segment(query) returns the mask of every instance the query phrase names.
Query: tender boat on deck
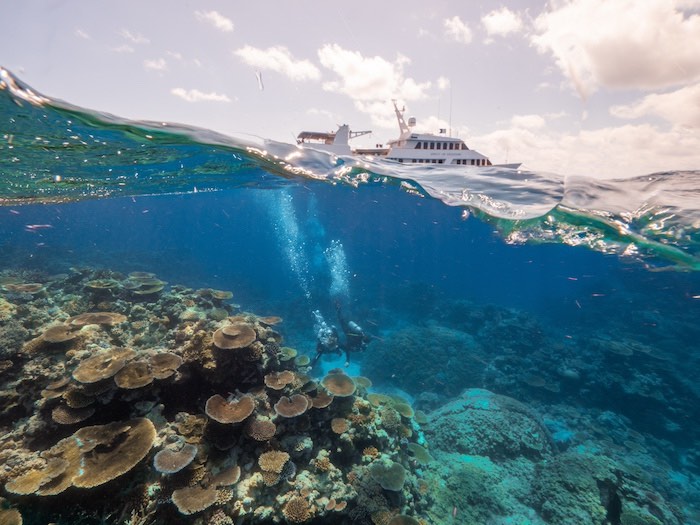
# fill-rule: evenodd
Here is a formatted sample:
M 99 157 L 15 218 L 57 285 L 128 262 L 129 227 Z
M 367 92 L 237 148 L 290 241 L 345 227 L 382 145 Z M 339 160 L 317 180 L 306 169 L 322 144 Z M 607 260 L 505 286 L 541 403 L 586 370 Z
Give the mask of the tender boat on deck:
M 375 148 L 352 148 L 349 143 L 350 139 L 369 134 L 371 131 L 352 132 L 347 124 L 341 125 L 336 132 L 301 132 L 297 138 L 297 143 L 302 146 L 329 152 L 338 155 L 373 156 L 400 163 L 414 165 L 437 164 L 449 166 L 493 166 L 488 157 L 468 147 L 464 141 L 458 138 L 448 136 L 445 129 L 439 134 L 414 133 L 412 129 L 416 123 L 416 118 L 404 119 L 404 110 L 400 110 L 394 100 L 394 108 L 400 131 L 399 137 L 389 142 L 387 147 L 378 144 Z M 517 169 L 521 163 L 499 164 L 496 166 Z

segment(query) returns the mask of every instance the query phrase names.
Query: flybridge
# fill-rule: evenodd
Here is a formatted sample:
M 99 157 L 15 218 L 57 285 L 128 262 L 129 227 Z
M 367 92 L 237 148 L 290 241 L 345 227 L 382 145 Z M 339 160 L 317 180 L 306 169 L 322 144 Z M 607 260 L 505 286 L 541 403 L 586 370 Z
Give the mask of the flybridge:
M 350 155 L 354 153 L 349 144 L 349 141 L 354 138 L 370 134 L 372 131 L 351 131 L 348 124 L 340 125 L 336 132 L 324 132 L 304 131 L 298 134 L 297 139 L 297 144 L 304 146 L 331 152 L 340 155 Z

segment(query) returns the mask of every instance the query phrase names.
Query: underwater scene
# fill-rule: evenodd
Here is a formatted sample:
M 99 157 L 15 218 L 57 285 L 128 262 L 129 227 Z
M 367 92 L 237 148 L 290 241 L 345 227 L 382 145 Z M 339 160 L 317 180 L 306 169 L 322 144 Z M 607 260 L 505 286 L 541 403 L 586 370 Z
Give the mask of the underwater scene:
M 370 525 L 445 524 L 526 525 L 671 525 L 700 524 L 700 172 L 672 172 L 608 181 L 494 167 L 407 166 L 369 158 L 358 160 L 252 137 L 230 137 L 182 125 L 130 121 L 49 98 L 0 70 L 0 524 L 257 525 L 282 523 Z

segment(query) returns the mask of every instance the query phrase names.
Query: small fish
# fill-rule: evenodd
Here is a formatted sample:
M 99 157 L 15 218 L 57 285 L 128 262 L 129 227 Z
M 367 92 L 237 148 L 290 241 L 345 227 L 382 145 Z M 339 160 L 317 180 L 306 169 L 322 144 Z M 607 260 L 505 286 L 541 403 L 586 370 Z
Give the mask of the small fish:
M 29 225 L 25 225 L 25 230 L 28 231 L 37 231 L 42 229 L 46 229 L 53 228 L 53 225 L 49 224 L 27 224 Z
M 453 519 L 455 519 L 457 514 L 457 507 L 455 506 L 453 506 L 452 515 Z
M 12 209 L 9 210 L 9 211 L 11 214 L 18 215 L 20 214 L 20 212 L 16 210 Z
M 582 307 L 579 301 L 577 300 L 575 300 L 575 303 L 578 308 L 581 309 Z

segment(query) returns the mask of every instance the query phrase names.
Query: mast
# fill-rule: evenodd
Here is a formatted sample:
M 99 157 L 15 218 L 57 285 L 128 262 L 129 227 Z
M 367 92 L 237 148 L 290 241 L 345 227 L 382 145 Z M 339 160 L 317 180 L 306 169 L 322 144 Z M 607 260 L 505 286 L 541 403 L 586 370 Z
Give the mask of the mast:
M 393 104 L 398 123 L 400 130 L 400 138 L 404 138 L 410 135 L 411 131 L 404 119 L 403 114 L 405 110 L 399 110 L 397 104 L 397 99 L 392 99 Z

